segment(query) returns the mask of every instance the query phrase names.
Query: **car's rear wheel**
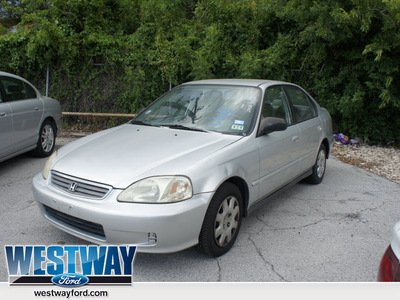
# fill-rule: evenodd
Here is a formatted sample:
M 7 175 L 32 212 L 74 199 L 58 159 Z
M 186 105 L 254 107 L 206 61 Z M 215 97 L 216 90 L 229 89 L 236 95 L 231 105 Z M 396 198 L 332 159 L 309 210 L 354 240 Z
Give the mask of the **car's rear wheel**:
M 198 250 L 212 257 L 216 257 L 224 254 L 230 250 L 234 243 L 238 235 L 241 224 L 243 208 L 242 196 L 239 189 L 233 183 L 224 183 L 216 192 L 209 206 L 204 220 L 199 238 Z
M 325 145 L 321 144 L 316 161 L 316 162 L 312 169 L 312 174 L 308 177 L 306 179 L 307 182 L 313 184 L 319 184 L 322 180 L 324 176 L 326 168 L 326 155 L 327 157 Z
M 49 120 L 45 120 L 42 125 L 40 129 L 39 136 L 36 149 L 32 152 L 37 156 L 42 157 L 46 157 L 50 155 L 53 151 L 55 146 L 56 136 L 56 129 L 54 123 Z

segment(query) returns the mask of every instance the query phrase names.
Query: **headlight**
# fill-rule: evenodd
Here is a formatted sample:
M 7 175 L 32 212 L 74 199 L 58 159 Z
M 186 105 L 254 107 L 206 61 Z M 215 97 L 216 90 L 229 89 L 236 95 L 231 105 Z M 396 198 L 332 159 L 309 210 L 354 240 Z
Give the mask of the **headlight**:
M 166 203 L 182 201 L 191 198 L 193 194 L 191 182 L 189 178 L 182 176 L 162 176 L 158 177 L 152 177 L 144 179 L 135 183 L 130 186 L 119 195 L 117 199 L 122 202 L 156 203 Z
M 42 172 L 43 177 L 46 181 L 48 177 L 50 172 L 50 169 L 58 153 L 56 150 L 48 159 L 46 163 Z

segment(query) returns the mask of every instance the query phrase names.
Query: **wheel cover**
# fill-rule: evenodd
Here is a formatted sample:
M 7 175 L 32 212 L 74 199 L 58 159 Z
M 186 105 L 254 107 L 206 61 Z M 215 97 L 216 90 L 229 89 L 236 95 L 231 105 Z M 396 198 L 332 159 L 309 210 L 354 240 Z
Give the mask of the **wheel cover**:
M 317 174 L 318 178 L 322 178 L 324 174 L 326 163 L 326 158 L 325 151 L 321 150 L 320 151 L 317 160 Z
M 238 229 L 240 217 L 240 213 L 239 204 L 238 200 L 234 196 L 230 196 L 225 198 L 218 209 L 215 221 L 214 232 L 215 241 L 218 246 L 223 247 L 230 243 L 236 235 Z
M 54 132 L 52 126 L 48 124 L 47 124 L 43 127 L 41 135 L 41 142 L 42 148 L 45 152 L 49 152 L 52 150 L 54 143 Z

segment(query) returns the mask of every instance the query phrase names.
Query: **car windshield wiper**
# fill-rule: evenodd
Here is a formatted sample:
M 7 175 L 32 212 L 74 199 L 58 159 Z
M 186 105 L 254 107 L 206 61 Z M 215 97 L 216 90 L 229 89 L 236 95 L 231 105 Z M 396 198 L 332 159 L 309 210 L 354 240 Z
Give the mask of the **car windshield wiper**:
M 161 125 L 167 127 L 168 127 L 172 129 L 188 130 L 191 131 L 208 132 L 210 131 L 208 131 L 203 129 L 191 127 L 189 127 L 182 125 L 176 124 L 172 124 L 170 125 Z
M 150 126 L 154 126 L 156 125 L 149 124 L 142 121 L 139 121 L 133 120 L 129 123 L 131 124 L 138 125 Z

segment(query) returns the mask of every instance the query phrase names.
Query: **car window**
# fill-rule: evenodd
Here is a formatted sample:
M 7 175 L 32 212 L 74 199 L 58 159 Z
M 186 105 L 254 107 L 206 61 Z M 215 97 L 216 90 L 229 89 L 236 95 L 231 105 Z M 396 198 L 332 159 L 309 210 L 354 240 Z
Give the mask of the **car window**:
M 316 116 L 316 111 L 314 106 L 311 102 L 308 96 L 300 89 L 294 86 L 284 86 L 284 90 L 285 90 L 290 101 L 291 102 L 294 120 L 297 123 L 310 119 Z
M 266 92 L 264 100 L 263 113 L 263 117 L 273 117 L 285 119 L 288 125 L 292 124 L 291 123 L 290 111 L 288 105 L 284 92 L 280 86 L 273 86 L 275 87 L 268 88 Z
M 33 89 L 32 87 L 20 80 L 15 78 L 3 76 L 0 76 L 0 80 L 3 86 L 4 90 L 5 101 L 14 101 L 27 99 L 32 98 L 36 98 L 36 93 Z
M 27 93 L 27 98 L 37 98 L 37 95 L 34 89 L 28 84 L 24 82 L 24 85 L 26 89 Z

